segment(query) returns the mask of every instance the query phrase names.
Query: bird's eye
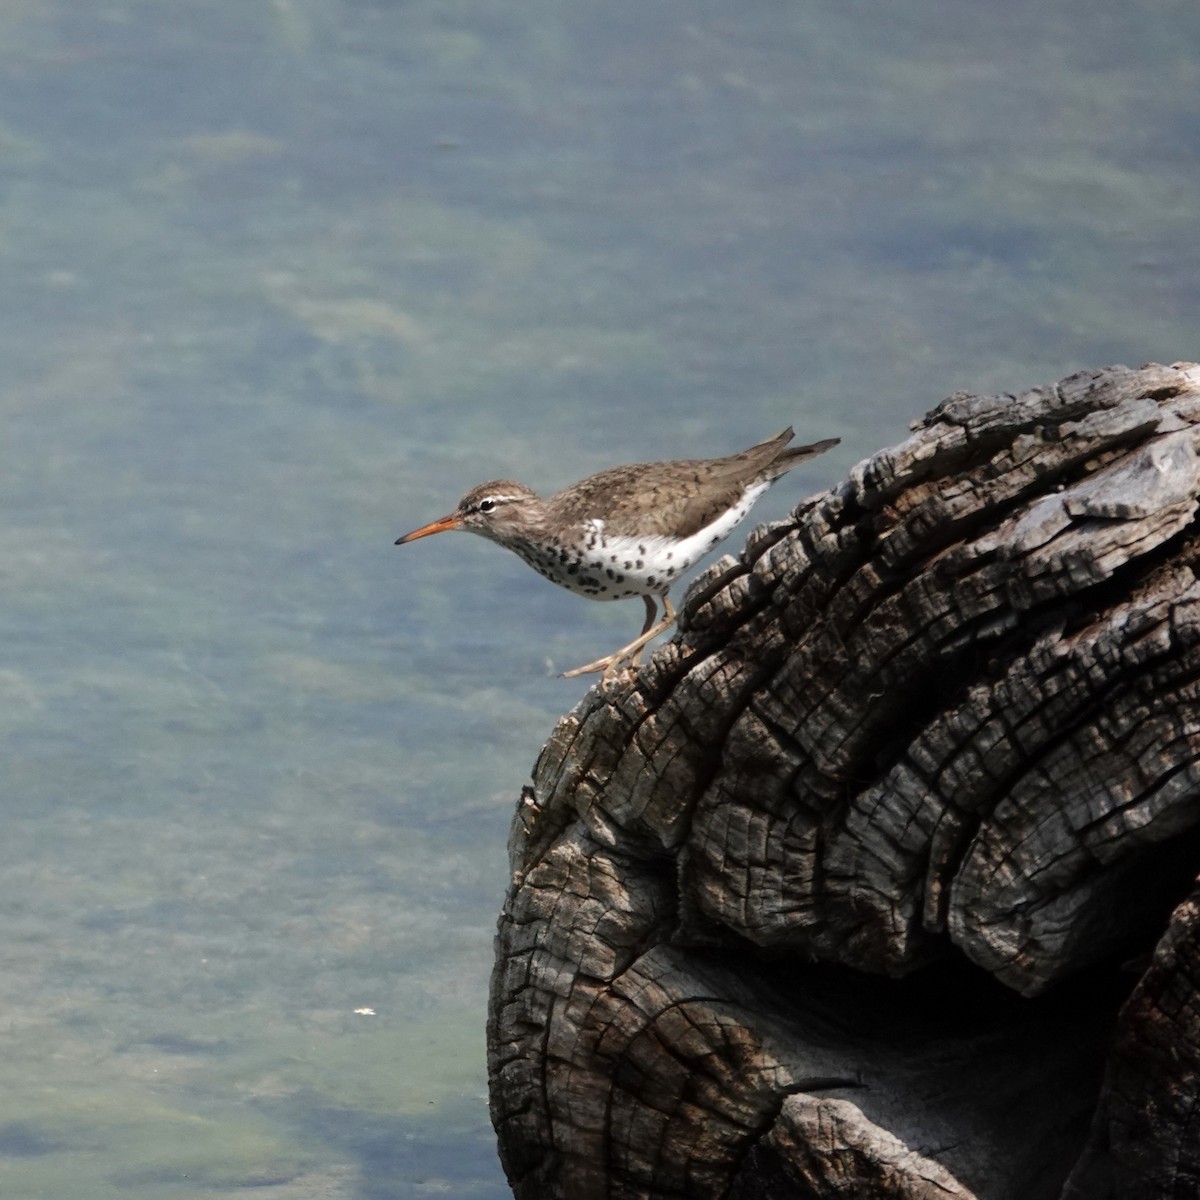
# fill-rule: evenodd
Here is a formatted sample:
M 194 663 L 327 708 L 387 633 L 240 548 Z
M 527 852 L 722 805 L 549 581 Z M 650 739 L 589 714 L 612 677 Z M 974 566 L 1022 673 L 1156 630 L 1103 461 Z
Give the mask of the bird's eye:
M 497 501 L 491 498 L 486 498 L 479 502 L 478 508 L 481 513 L 491 513 L 496 507 Z

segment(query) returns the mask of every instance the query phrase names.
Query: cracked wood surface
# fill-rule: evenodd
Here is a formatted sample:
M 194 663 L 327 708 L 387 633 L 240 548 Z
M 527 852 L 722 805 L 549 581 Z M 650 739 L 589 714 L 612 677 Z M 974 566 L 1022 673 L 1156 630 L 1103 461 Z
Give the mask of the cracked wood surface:
M 953 396 L 916 424 L 909 439 L 858 464 L 847 482 L 800 505 L 789 520 L 753 531 L 740 558 L 723 557 L 694 583 L 681 609 L 679 636 L 634 677 L 596 687 L 553 731 L 518 807 L 509 844 L 514 877 L 500 921 L 489 1023 L 492 1111 L 505 1167 L 517 1197 L 978 1197 L 982 1200 L 1200 1196 L 1195 1108 L 1200 1070 L 1200 900 L 1185 902 L 1200 852 L 1200 366 L 1094 370 L 1013 397 Z M 1121 959 L 1148 952 L 1164 940 L 1142 980 L 1117 968 Z

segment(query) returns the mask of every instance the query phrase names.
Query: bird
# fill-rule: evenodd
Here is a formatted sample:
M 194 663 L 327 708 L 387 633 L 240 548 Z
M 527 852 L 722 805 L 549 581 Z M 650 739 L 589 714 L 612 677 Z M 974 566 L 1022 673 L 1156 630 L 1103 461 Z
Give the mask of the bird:
M 491 480 L 469 489 L 452 512 L 396 539 L 396 546 L 457 529 L 482 536 L 511 551 L 549 580 L 579 595 L 596 600 L 643 599 L 647 615 L 640 636 L 611 654 L 563 673 L 565 679 L 601 671 L 605 680 L 639 663 L 642 649 L 674 623 L 677 615 L 667 593 L 675 582 L 734 531 L 763 493 L 787 471 L 839 444 L 838 437 L 792 447 L 794 432 L 790 426 L 776 436 L 729 456 L 629 464 L 598 472 L 543 498 L 525 484 L 506 479 Z M 659 599 L 664 618 L 656 623 Z

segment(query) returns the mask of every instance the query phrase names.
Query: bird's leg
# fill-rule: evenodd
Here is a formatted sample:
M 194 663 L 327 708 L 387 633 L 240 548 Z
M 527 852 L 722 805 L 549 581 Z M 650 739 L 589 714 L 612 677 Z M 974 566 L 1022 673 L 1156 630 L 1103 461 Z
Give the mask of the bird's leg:
M 615 673 L 615 669 L 625 662 L 636 663 L 642 649 L 656 637 L 666 630 L 675 622 L 677 614 L 668 597 L 663 595 L 664 618 L 657 624 L 652 624 L 657 611 L 653 598 L 646 595 L 647 619 L 640 636 L 628 645 L 614 653 L 596 661 L 563 673 L 563 678 L 573 678 L 584 674 L 602 671 L 607 679 Z
M 645 594 L 643 598 L 646 609 L 646 619 L 639 637 L 644 637 L 654 624 L 657 614 L 657 605 L 653 595 Z M 640 662 L 643 646 L 636 651 L 630 661 L 630 666 L 637 666 Z

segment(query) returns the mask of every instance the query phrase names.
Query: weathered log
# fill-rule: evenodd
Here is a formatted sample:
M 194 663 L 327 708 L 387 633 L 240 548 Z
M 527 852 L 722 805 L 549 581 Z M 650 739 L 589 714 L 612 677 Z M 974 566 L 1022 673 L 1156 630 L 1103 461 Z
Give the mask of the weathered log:
M 906 441 L 859 464 L 845 484 L 800 505 L 788 521 L 755 530 L 739 559 L 722 558 L 693 585 L 681 610 L 680 635 L 633 678 L 595 688 L 555 729 L 522 796 L 510 841 L 513 880 L 500 921 L 489 1025 L 492 1113 L 507 1174 L 518 1197 L 826 1197 L 1135 1198 L 1200 1196 L 1200 898 L 1183 903 L 1200 863 L 1200 367 L 1182 364 L 1089 372 L 1013 397 L 952 396 L 920 422 Z M 1123 963 L 1163 941 L 1141 981 Z

